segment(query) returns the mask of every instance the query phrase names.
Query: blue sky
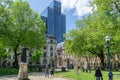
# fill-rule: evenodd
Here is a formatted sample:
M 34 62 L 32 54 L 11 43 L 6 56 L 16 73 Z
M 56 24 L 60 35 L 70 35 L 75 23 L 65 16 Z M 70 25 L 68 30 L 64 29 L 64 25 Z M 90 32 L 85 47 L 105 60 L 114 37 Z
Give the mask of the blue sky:
M 81 17 L 89 13 L 90 13 L 92 8 L 90 7 L 88 7 L 88 2 L 91 0 L 59 0 L 62 4 L 62 11 L 65 15 L 66 13 L 66 31 L 69 32 L 67 31 L 71 30 L 75 28 L 75 24 L 76 20 L 80 19 L 80 17 Z M 30 6 L 32 9 L 40 14 L 53 0 L 26 0 L 30 5 Z

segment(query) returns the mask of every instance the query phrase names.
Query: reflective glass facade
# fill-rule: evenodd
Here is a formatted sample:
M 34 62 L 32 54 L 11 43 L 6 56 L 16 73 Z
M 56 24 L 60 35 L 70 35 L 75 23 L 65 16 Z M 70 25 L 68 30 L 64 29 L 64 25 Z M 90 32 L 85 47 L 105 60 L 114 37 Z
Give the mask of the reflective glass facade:
M 57 38 L 57 43 L 59 43 L 63 41 L 64 41 L 64 37 L 63 36 L 66 32 L 66 16 L 65 15 L 61 13 L 61 3 L 57 1 L 54 0 L 42 13 L 41 15 L 43 15 L 41 17 L 46 24 L 47 32 L 45 33 L 50 34 L 54 36 L 55 36 L 56 40 Z

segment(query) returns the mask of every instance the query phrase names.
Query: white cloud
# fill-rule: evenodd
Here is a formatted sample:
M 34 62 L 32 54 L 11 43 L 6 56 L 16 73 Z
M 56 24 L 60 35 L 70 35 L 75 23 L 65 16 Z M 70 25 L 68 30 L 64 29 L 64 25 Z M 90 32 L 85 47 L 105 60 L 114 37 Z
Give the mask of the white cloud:
M 74 15 L 81 16 L 85 15 L 86 14 L 91 12 L 92 11 L 92 7 L 89 7 L 88 4 L 90 3 L 87 3 L 91 0 L 60 0 L 62 4 L 62 10 L 63 12 L 68 11 L 72 9 L 75 9 Z

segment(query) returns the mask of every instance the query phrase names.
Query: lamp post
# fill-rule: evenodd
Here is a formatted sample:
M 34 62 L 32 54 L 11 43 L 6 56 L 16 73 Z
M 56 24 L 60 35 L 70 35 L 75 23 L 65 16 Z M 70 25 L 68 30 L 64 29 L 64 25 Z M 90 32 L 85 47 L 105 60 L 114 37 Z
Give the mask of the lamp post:
M 109 79 L 107 80 L 113 80 L 113 75 L 111 70 L 111 66 L 110 59 L 111 59 L 110 52 L 110 36 L 106 36 L 105 39 L 106 37 L 106 46 L 108 50 L 108 69 L 109 73 L 108 71 L 108 77 Z

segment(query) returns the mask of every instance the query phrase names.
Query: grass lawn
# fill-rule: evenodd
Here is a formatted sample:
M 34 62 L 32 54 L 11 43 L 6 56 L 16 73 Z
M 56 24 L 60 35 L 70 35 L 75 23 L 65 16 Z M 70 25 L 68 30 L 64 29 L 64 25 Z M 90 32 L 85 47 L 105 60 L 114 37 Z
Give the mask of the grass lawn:
M 66 72 L 61 72 L 59 71 L 55 73 L 56 76 L 60 76 L 65 78 L 69 78 L 69 80 L 95 80 L 94 73 L 95 73 L 94 69 L 93 71 L 90 72 L 92 73 L 81 72 L 83 71 L 79 70 L 79 74 L 77 75 L 75 75 L 73 70 L 70 70 Z M 120 72 L 112 72 L 113 74 L 113 80 L 120 80 Z M 103 79 L 104 80 L 108 80 L 108 71 L 102 71 Z
M 0 68 L 0 76 L 5 75 L 17 74 L 18 72 L 18 70 L 11 68 Z

